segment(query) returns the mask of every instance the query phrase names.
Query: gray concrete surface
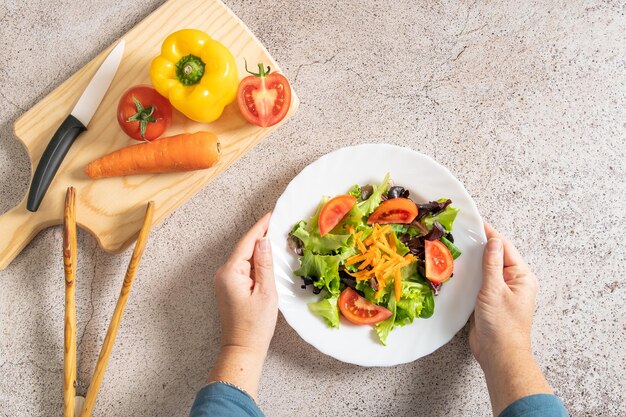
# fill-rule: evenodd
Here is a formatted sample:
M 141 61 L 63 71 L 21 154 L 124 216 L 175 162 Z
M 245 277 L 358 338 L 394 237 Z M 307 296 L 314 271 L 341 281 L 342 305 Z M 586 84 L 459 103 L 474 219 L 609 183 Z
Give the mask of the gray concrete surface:
M 485 217 L 517 244 L 541 280 L 533 338 L 535 354 L 549 380 L 574 416 L 626 416 L 625 257 L 626 167 L 626 7 L 624 1 L 362 1 L 252 2 L 229 0 L 228 5 L 245 21 L 283 67 L 303 102 L 297 115 L 154 230 L 125 315 L 97 403 L 95 416 L 185 416 L 215 357 L 219 333 L 212 276 L 242 233 L 273 204 L 291 178 L 318 156 L 342 146 L 368 142 L 386 142 L 410 147 L 435 157 L 463 181 Z M 268 416 L 488 416 L 490 404 L 481 371 L 469 353 L 465 331 L 433 354 L 414 363 L 387 369 L 365 369 L 337 362 L 308 346 L 280 316 L 261 383 L 260 404 Z M 18 116 L 159 5 L 159 1 L 102 0 L 98 2 L 5 0 L 0 6 L 0 213 L 15 205 L 26 191 L 30 169 L 25 152 L 12 135 L 12 124 Z M 54 416 L 62 414 L 62 336 L 63 298 L 60 227 L 44 230 L 0 276 L 0 416 Z M 85 392 L 114 305 L 130 251 L 115 256 L 102 252 L 89 234 L 81 231 L 77 295 L 79 392 Z

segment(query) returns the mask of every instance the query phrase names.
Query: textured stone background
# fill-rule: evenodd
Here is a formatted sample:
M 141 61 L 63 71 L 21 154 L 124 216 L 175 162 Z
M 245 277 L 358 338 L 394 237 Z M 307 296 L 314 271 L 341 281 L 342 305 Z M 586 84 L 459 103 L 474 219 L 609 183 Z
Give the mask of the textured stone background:
M 290 78 L 302 102 L 295 118 L 247 155 L 154 230 L 120 330 L 96 408 L 96 416 L 185 416 L 215 357 L 218 332 L 212 277 L 241 234 L 273 204 L 291 178 L 320 155 L 342 146 L 368 142 L 385 142 L 411 147 L 436 158 L 464 182 L 485 217 L 518 245 L 541 280 L 533 339 L 537 359 L 573 416 L 626 416 L 626 344 L 624 247 L 626 182 L 626 7 L 624 1 L 353 1 L 259 2 L 228 0 L 228 4 L 268 48 Z M 263 377 L 260 404 L 268 416 L 461 416 L 488 416 L 489 402 L 481 371 L 470 355 L 464 331 L 432 355 L 410 364 L 386 369 L 364 369 L 335 361 L 305 344 L 280 316 Z M 98 2 L 4 0 L 0 5 L 0 214 L 18 203 L 27 189 L 30 168 L 26 154 L 11 132 L 13 120 L 158 6 L 160 1 L 102 0 Z M 44 230 L 0 276 L 0 416 L 53 416 L 62 413 L 62 339 L 63 295 L 60 227 Z M 77 298 L 79 391 L 84 393 L 108 324 L 130 252 L 119 255 L 104 254 L 88 234 L 80 231 Z

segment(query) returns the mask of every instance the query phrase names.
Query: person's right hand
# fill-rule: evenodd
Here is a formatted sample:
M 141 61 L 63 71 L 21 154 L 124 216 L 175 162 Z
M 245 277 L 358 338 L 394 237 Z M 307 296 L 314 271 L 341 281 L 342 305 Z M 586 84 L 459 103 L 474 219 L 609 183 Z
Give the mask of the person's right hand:
M 521 398 L 535 394 L 551 394 L 552 390 L 533 358 L 531 347 L 531 327 L 538 284 L 537 279 L 514 246 L 489 225 L 485 223 L 485 230 L 488 240 L 483 257 L 483 283 L 477 298 L 475 310 L 470 320 L 469 340 L 470 348 L 484 372 L 494 415 L 498 416 L 509 405 Z
M 277 318 L 277 294 L 274 275 L 270 240 L 265 236 L 270 218 L 269 213 L 254 225 L 246 235 L 240 240 L 226 264 L 219 269 L 215 278 L 215 287 L 222 334 L 220 354 L 209 376 L 208 382 L 226 382 L 241 388 L 256 399 L 263 364 L 274 332 Z
M 215 281 L 216 296 L 222 331 L 221 341 L 222 347 L 235 347 L 258 353 L 265 356 L 274 332 L 277 318 L 277 294 L 274 276 L 271 246 L 269 239 L 265 237 L 270 219 L 270 212 L 256 223 L 238 243 L 227 262 L 217 271 Z
M 485 222 L 485 231 L 488 239 L 483 256 L 483 283 L 477 299 L 474 313 L 470 321 L 469 341 L 471 350 L 477 361 L 484 367 L 485 362 L 504 355 L 511 355 L 514 351 L 531 353 L 531 327 L 538 284 L 537 279 L 514 246 L 489 225 Z

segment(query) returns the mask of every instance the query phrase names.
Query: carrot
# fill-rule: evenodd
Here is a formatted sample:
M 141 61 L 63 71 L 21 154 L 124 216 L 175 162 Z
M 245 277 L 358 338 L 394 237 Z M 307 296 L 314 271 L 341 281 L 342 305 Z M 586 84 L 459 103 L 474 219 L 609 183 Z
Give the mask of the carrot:
M 148 143 L 143 143 L 126 147 L 111 153 L 93 161 L 85 167 L 85 174 L 92 179 L 139 174 L 189 171 L 209 168 L 217 162 L 220 156 L 220 150 L 217 136 L 209 132 L 197 132 L 190 134 L 184 134 L 168 137 L 160 138 Z

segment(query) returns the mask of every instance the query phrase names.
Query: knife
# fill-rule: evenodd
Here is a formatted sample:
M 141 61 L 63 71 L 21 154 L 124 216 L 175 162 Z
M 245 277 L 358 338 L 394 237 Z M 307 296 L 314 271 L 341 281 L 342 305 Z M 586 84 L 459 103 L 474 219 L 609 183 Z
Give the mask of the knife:
M 68 117 L 62 123 L 55 133 L 44 151 L 35 171 L 27 200 L 27 209 L 32 212 L 37 211 L 46 192 L 68 151 L 76 139 L 87 127 L 110 85 L 117 71 L 124 51 L 125 41 L 121 40 L 115 47 L 100 66 L 91 80 Z

